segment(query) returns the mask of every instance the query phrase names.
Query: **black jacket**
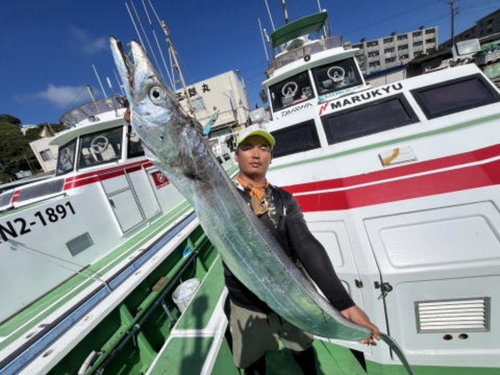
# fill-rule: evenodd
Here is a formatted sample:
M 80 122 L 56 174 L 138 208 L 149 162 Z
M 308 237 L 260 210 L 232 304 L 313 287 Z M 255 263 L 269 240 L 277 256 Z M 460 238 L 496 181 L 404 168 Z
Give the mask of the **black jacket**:
M 268 215 L 264 214 L 260 218 L 269 228 L 286 253 L 294 260 L 299 262 L 318 286 L 332 305 L 339 311 L 354 306 L 354 303 L 341 283 L 332 266 L 325 249 L 321 244 L 312 234 L 308 228 L 299 204 L 292 194 L 276 186 L 270 185 L 275 206 L 278 223 L 274 226 Z M 236 278 L 224 263 L 224 274 L 230 300 L 237 305 L 254 311 L 269 312 L 270 308 Z M 243 197 L 250 203 L 250 195 L 248 190 L 240 191 Z

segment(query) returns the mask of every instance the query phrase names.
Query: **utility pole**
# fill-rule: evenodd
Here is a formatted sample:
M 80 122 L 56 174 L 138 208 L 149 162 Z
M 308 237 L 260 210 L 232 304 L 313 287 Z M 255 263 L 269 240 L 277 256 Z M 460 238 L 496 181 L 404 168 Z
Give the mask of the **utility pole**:
M 458 13 L 458 9 L 455 5 L 455 4 L 457 0 L 449 0 L 450 7 L 451 11 L 451 44 L 452 48 L 453 48 L 455 44 L 454 27 L 455 15 L 459 14 Z

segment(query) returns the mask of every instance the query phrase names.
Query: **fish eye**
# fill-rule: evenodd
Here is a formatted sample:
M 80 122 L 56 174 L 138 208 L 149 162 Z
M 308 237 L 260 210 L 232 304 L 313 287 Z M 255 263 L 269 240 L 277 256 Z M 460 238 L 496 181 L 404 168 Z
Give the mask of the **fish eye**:
M 160 86 L 154 86 L 150 88 L 149 93 L 149 97 L 152 102 L 156 104 L 161 102 L 163 98 L 165 95 L 165 90 Z

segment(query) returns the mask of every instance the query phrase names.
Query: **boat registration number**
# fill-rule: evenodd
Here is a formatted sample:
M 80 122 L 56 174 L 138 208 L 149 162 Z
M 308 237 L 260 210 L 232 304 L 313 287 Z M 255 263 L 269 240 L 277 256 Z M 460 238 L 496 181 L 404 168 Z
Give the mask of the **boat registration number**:
M 6 241 L 10 238 L 15 238 L 30 233 L 34 226 L 41 226 L 45 227 L 49 225 L 65 219 L 76 214 L 75 210 L 72 204 L 69 201 L 63 204 L 58 204 L 33 213 L 32 217 L 28 218 L 24 217 L 18 217 L 12 220 L 8 220 L 4 222 L 0 222 L 0 241 Z

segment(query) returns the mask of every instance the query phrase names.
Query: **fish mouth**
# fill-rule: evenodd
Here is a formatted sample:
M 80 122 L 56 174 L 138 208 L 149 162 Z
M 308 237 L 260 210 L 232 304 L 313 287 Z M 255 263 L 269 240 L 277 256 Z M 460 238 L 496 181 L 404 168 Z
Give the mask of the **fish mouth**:
M 122 82 L 122 86 L 125 92 L 128 99 L 130 100 L 132 92 L 131 91 L 133 80 L 134 64 L 132 60 L 126 53 L 120 40 L 112 36 L 110 38 L 110 47 L 112 52 L 113 58 Z
M 151 64 L 147 55 L 141 44 L 136 41 L 130 41 L 130 53 L 126 52 L 121 41 L 111 35 L 110 40 L 110 46 L 115 64 L 122 82 L 122 86 L 132 106 L 133 98 L 138 99 L 141 95 L 141 88 L 138 83 L 148 78 L 148 72 L 153 72 L 152 74 L 156 77 L 160 77 L 157 73 L 155 68 Z M 134 85 L 137 81 L 137 87 Z

